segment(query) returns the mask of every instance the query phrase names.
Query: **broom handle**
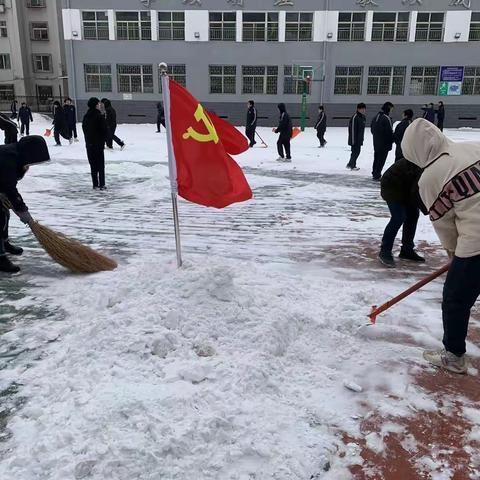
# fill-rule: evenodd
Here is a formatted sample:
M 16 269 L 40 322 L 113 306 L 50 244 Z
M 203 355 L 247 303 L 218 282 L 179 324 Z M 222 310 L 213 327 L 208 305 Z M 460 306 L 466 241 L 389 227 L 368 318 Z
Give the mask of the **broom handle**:
M 378 308 L 374 308 L 369 316 L 372 319 L 376 318 L 376 317 L 415 292 L 442 275 L 449 270 L 451 264 L 448 264 L 443 267 L 417 283 L 399 295 L 390 300 L 379 307 Z
M 263 139 L 258 133 L 258 132 L 255 131 L 255 133 L 260 139 L 262 143 L 266 145 L 265 141 Z

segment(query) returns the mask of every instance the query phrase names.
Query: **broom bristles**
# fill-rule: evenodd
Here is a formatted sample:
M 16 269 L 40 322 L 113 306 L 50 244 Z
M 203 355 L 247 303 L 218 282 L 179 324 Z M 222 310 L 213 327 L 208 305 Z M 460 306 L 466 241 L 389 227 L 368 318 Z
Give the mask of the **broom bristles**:
M 113 270 L 118 266 L 115 261 L 99 253 L 75 240 L 42 225 L 35 221 L 30 226 L 33 233 L 39 242 L 52 259 L 69 270 L 75 273 L 94 273 Z

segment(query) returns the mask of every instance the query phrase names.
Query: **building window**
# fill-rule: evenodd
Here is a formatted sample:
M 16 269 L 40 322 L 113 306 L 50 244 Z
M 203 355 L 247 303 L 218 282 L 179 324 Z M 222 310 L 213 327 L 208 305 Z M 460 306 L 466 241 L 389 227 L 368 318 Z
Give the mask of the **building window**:
M 53 99 L 53 87 L 51 86 L 47 86 L 37 85 L 36 87 L 37 95 L 39 98 L 40 102 L 46 104 L 49 100 Z
M 27 0 L 27 7 L 30 8 L 45 8 L 46 6 L 46 0 Z
M 85 82 L 85 88 L 87 92 L 112 92 L 112 82 L 111 65 L 107 64 L 84 64 Z
M 186 87 L 186 64 L 169 64 L 167 68 L 167 73 L 170 78 L 180 84 L 181 86 Z M 162 94 L 161 76 L 161 72 L 159 70 L 159 90 Z
M 0 84 L 0 100 L 11 100 L 15 98 L 15 94 L 14 85 L 12 84 Z
M 427 13 L 419 12 L 417 17 L 416 34 L 415 41 L 442 41 L 443 35 L 444 13 Z
M 298 69 L 291 65 L 285 65 L 284 68 L 284 83 L 283 94 L 301 94 L 305 93 L 310 94 L 311 92 L 311 84 L 307 81 L 300 78 L 298 74 Z
M 294 13 L 286 12 L 286 24 L 285 41 L 312 41 L 313 23 L 313 13 L 302 13 L 298 12 Z
M 49 34 L 48 23 L 46 22 L 32 22 L 30 25 L 31 36 L 31 40 L 34 41 L 48 41 L 49 39 Z
M 409 12 L 388 13 L 374 12 L 373 17 L 372 41 L 382 41 L 386 42 L 389 41 L 406 42 L 408 40 L 409 30 L 409 19 L 410 15 Z
M 118 91 L 122 93 L 153 93 L 153 70 L 152 65 L 141 65 L 122 64 L 117 65 L 118 81 Z
M 274 12 L 259 12 L 255 13 L 243 13 L 243 41 L 278 41 L 278 13 Z
M 52 72 L 52 66 L 51 55 L 34 54 L 33 57 L 33 63 L 34 71 L 37 72 Z
M 369 66 L 367 93 L 369 95 L 404 95 L 406 67 L 378 66 Z
M 11 69 L 11 67 L 10 54 L 0 54 L 0 70 L 7 70 Z
M 364 41 L 365 37 L 365 27 L 366 13 L 339 13 L 338 36 L 338 41 Z
M 159 40 L 185 40 L 185 16 L 184 12 L 158 12 L 159 20 L 159 34 L 158 36 Z
M 210 30 L 209 37 L 211 41 L 236 41 L 236 12 L 209 12 L 209 28 Z
M 88 11 L 82 12 L 83 28 L 83 38 L 86 40 L 109 40 L 109 26 L 107 12 L 103 11 Z
M 6 21 L 0 21 L 0 37 L 4 38 L 8 37 L 7 25 Z
M 359 66 L 337 66 L 335 70 L 335 75 L 334 94 L 339 95 L 360 95 L 362 92 L 363 67 Z
M 140 12 L 116 12 L 117 40 L 151 40 L 151 13 L 148 11 L 144 11 Z
M 412 71 L 410 89 L 410 95 L 414 96 L 427 95 L 437 95 L 440 69 L 438 66 L 428 67 L 419 66 L 417 67 L 412 67 Z
M 209 65 L 210 87 L 210 93 L 215 94 L 236 94 L 236 66 L 220 65 Z
M 464 79 L 462 89 L 462 95 L 480 95 L 480 66 L 469 66 L 465 68 Z
M 243 66 L 242 70 L 243 83 L 242 94 L 277 94 L 277 90 L 278 66 Z
M 480 12 L 473 12 L 472 14 L 470 26 L 469 40 L 472 41 L 480 41 Z

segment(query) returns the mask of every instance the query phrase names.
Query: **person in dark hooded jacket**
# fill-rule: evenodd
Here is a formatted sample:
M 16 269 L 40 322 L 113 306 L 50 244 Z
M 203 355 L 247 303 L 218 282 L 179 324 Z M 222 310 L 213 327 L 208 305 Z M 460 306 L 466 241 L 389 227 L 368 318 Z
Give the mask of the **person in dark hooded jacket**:
M 17 124 L 10 119 L 4 114 L 0 113 L 0 129 L 4 131 L 4 141 L 5 145 L 16 143 L 18 138 L 18 129 Z
M 326 132 L 327 126 L 327 118 L 323 104 L 318 107 L 319 115 L 314 128 L 316 129 L 317 133 L 317 138 L 319 139 L 321 148 L 325 147 L 325 146 L 327 142 L 324 137 Z
M 165 116 L 163 104 L 160 102 L 157 103 L 157 132 L 155 133 L 160 133 L 161 131 L 161 126 L 162 124 L 165 128 Z
M 385 164 L 389 153 L 392 149 L 394 139 L 392 121 L 390 117 L 390 114 L 394 107 L 393 103 L 387 102 L 383 105 L 381 110 L 374 118 L 371 125 L 371 131 L 373 136 L 374 150 L 374 159 L 372 171 L 372 178 L 376 181 L 380 181 Z
M 438 101 L 438 106 L 435 112 L 437 116 L 437 127 L 443 132 L 444 127 L 445 113 L 445 107 L 443 101 Z
M 258 117 L 258 113 L 253 100 L 249 100 L 248 102 L 246 122 L 246 129 L 245 133 L 249 141 L 249 145 L 252 149 L 256 143 L 255 138 Z
M 364 142 L 364 136 L 366 124 L 366 105 L 362 102 L 357 105 L 356 113 L 350 118 L 348 130 L 348 144 L 351 148 L 351 156 L 346 168 L 354 171 L 358 171 L 360 167 L 357 167 L 357 160 L 361 152 L 361 148 Z
M 422 171 L 418 166 L 403 158 L 394 163 L 383 175 L 381 181 L 381 195 L 388 205 L 391 217 L 383 235 L 379 259 L 384 265 L 392 268 L 396 266 L 392 253 L 394 242 L 399 229 L 403 226 L 402 239 L 402 245 L 399 258 L 416 262 L 425 262 L 424 258 L 416 253 L 414 242 L 419 215 L 419 208 L 420 200 L 418 192 L 418 184 Z
M 394 133 L 394 141 L 396 145 L 395 158 L 395 162 L 403 158 L 403 153 L 401 147 L 401 143 L 403 139 L 406 130 L 413 120 L 414 112 L 410 109 L 408 109 L 403 112 L 403 116 L 402 120 L 396 127 Z
M 277 142 L 277 147 L 279 156 L 277 161 L 284 161 L 291 162 L 291 153 L 290 142 L 292 135 L 293 131 L 292 122 L 288 113 L 286 110 L 286 107 L 284 103 L 279 103 L 278 107 L 280 114 L 279 123 L 276 129 L 273 130 L 274 132 L 279 134 L 279 138 Z
M 53 121 L 54 137 L 56 144 L 55 146 L 61 146 L 60 136 L 68 140 L 69 140 L 71 144 L 73 140 L 69 137 L 65 114 L 63 109 L 59 101 L 55 101 L 53 105 Z
M 98 189 L 105 190 L 105 164 L 104 151 L 105 143 L 109 134 L 108 129 L 104 115 L 100 112 L 100 99 L 93 97 L 88 100 L 88 110 L 83 119 L 82 126 L 85 138 L 88 161 L 90 165 L 93 189 Z
M 30 130 L 30 122 L 33 122 L 33 118 L 31 110 L 24 101 L 22 104 L 18 114 L 21 126 L 21 135 L 23 136 L 25 132 L 28 137 Z
M 431 103 L 422 107 L 423 114 L 423 118 L 430 122 L 434 124 L 435 122 L 435 110 L 434 105 L 435 104 Z
M 4 146 L 0 146 L 0 271 L 11 273 L 19 272 L 20 268 L 11 262 L 6 254 L 17 255 L 23 254 L 23 249 L 10 243 L 8 229 L 10 216 L 9 209 L 13 210 L 23 223 L 30 224 L 33 220 L 17 188 L 18 181 L 22 179 L 31 165 L 42 163 L 48 161 L 50 157 L 46 143 L 43 137 L 37 136 L 29 136 L 22 139 L 17 143 Z
M 101 100 L 105 110 L 105 116 L 107 128 L 107 135 L 106 144 L 108 149 L 113 149 L 113 142 L 117 143 L 121 148 L 123 150 L 126 144 L 119 138 L 115 135 L 115 133 L 117 126 L 117 117 L 116 112 L 111 103 L 108 99 L 105 98 Z
M 64 106 L 63 106 L 69 138 L 73 138 L 75 142 L 78 142 L 77 130 L 76 125 L 77 120 L 76 109 L 75 105 L 73 103 L 71 98 L 66 98 L 64 101 Z

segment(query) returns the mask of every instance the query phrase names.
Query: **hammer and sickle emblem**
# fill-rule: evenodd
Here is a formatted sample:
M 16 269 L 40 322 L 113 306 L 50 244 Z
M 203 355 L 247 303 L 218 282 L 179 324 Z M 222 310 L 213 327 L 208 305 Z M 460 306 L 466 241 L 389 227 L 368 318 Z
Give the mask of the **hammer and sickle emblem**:
M 216 131 L 214 126 L 211 122 L 207 115 L 204 111 L 203 106 L 199 104 L 195 113 L 194 116 L 197 122 L 202 122 L 205 126 L 209 133 L 205 134 L 198 133 L 193 127 L 188 127 L 187 131 L 183 135 L 184 140 L 191 138 L 199 142 L 205 143 L 213 141 L 216 145 L 219 141 L 219 138 Z

